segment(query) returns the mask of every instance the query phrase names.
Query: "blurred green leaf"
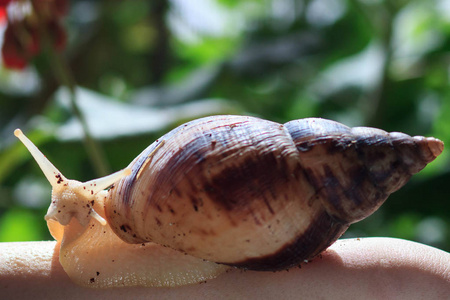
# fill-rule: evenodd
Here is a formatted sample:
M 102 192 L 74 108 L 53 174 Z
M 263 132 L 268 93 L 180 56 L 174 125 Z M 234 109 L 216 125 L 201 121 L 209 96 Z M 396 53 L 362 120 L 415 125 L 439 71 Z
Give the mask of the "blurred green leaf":
M 21 241 L 28 241 L 41 240 L 43 235 L 42 229 L 46 224 L 42 216 L 37 215 L 31 211 L 17 208 L 13 208 L 8 211 L 1 216 L 0 221 L 0 241 L 6 242 Z
M 0 152 L 0 185 L 4 180 L 6 176 L 7 176 L 16 170 L 21 170 L 17 167 L 25 161 L 32 159 L 27 149 L 18 140 L 8 148 L 7 148 Z M 39 130 L 35 130 L 26 133 L 29 138 L 38 146 L 44 143 L 50 139 L 50 135 Z M 13 135 L 13 132 L 10 132 L 11 136 Z
M 411 240 L 415 239 L 416 227 L 420 219 L 417 215 L 412 214 L 408 214 L 404 213 L 406 214 L 400 214 L 390 225 L 390 230 L 393 236 L 400 238 Z

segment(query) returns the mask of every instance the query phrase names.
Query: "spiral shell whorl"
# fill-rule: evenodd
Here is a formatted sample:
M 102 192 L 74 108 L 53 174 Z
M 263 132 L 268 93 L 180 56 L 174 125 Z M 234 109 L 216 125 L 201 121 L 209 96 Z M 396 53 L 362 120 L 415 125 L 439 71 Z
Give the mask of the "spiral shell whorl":
M 403 186 L 413 174 L 417 173 L 438 156 L 443 151 L 443 143 L 435 138 L 413 137 L 406 134 L 395 132 L 389 133 L 379 129 L 364 127 L 357 127 L 351 128 L 337 122 L 318 118 L 310 118 L 291 121 L 285 124 L 290 133 L 297 148 L 301 154 L 301 163 L 310 182 L 315 188 L 319 196 L 330 215 L 345 223 L 354 223 L 372 214 L 387 198 L 391 194 Z

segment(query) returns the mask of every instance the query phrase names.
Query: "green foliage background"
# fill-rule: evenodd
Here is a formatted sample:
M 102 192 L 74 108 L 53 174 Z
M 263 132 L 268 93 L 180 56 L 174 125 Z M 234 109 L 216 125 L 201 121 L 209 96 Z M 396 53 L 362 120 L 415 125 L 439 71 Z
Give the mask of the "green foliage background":
M 64 55 L 78 84 L 79 104 L 95 138 L 102 146 L 110 170 L 122 169 L 151 142 L 172 128 L 190 119 L 212 114 L 238 114 L 253 115 L 282 123 L 304 117 L 322 117 L 336 120 L 350 126 L 373 126 L 389 131 L 400 131 L 413 135 L 435 136 L 450 145 L 450 101 L 449 74 L 450 52 L 450 4 L 444 0 L 246 0 L 203 0 L 199 1 L 167 0 L 133 1 L 71 1 L 70 13 L 66 20 L 70 43 Z M 18 73 L 4 69 L 0 70 L 0 241 L 22 241 L 50 239 L 43 217 L 50 200 L 50 187 L 27 151 L 13 136 L 13 130 L 20 126 L 66 177 L 85 181 L 102 175 L 93 167 L 83 143 L 82 132 L 67 102 L 67 94 L 49 68 L 55 57 L 43 54 L 35 60 L 25 72 Z M 449 155 L 445 152 L 394 195 L 371 217 L 352 226 L 345 236 L 389 236 L 414 240 L 450 251 L 450 194 L 446 185 L 450 182 Z

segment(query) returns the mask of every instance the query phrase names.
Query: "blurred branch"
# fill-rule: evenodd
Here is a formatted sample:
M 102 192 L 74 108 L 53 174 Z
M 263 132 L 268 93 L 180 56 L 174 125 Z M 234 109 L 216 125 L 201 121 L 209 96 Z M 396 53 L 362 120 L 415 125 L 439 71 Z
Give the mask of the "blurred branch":
M 383 20 L 385 20 L 385 26 L 381 26 L 380 39 L 382 48 L 384 55 L 383 65 L 382 67 L 378 86 L 370 98 L 368 99 L 373 100 L 369 104 L 367 123 L 368 126 L 383 128 L 386 121 L 385 114 L 387 108 L 388 110 L 388 104 L 386 100 L 388 95 L 390 79 L 389 76 L 389 70 L 392 59 L 392 47 L 391 43 L 393 31 L 393 19 L 394 15 L 392 11 L 386 9 Z
M 380 43 L 384 54 L 384 58 L 379 79 L 378 84 L 374 92 L 368 98 L 368 102 L 366 108 L 366 120 L 365 124 L 369 126 L 382 128 L 385 121 L 385 112 L 387 108 L 386 98 L 387 100 L 388 86 L 390 81 L 389 76 L 389 69 L 392 59 L 392 48 L 391 44 L 393 31 L 393 20 L 397 11 L 390 3 L 379 5 L 365 5 L 356 0 L 351 0 L 351 3 L 356 10 L 367 20 L 367 23 L 371 28 L 375 35 L 375 37 Z M 376 6 L 377 11 L 374 13 L 374 6 Z
M 73 114 L 80 122 L 84 132 L 84 143 L 89 157 L 99 177 L 104 176 L 110 173 L 110 169 L 104 155 L 101 146 L 93 139 L 86 121 L 77 104 L 76 95 L 76 82 L 69 66 L 63 56 L 54 49 L 52 42 L 52 38 L 45 28 L 41 27 L 40 29 L 43 36 L 44 43 L 48 54 L 48 63 L 52 68 L 54 73 L 54 77 L 60 84 L 68 88 L 70 95 L 70 102 Z M 53 92 L 60 86 L 55 83 Z
M 391 80 L 389 76 L 389 71 L 392 61 L 393 52 L 392 40 L 394 28 L 394 20 L 398 13 L 402 7 L 402 3 L 392 2 L 388 2 L 369 4 L 364 4 L 356 0 L 350 0 L 353 7 L 366 19 L 369 26 L 374 33 L 374 39 L 380 43 L 384 56 L 383 64 L 380 69 L 381 71 L 376 88 L 371 95 L 369 95 L 365 111 L 366 113 L 366 120 L 365 124 L 368 126 L 383 128 L 389 120 L 386 119 L 386 113 L 389 108 L 388 97 Z
M 25 110 L 23 119 L 26 121 L 35 115 L 41 114 L 47 105 L 52 99 L 52 97 L 61 84 L 52 71 L 48 71 L 45 73 L 41 74 L 42 88 L 40 92 L 30 101 L 26 111 Z M 71 47 L 70 53 L 64 53 L 64 59 L 67 63 L 67 68 L 71 69 L 72 76 L 76 78 L 83 75 L 84 70 L 79 68 L 86 52 L 92 47 L 92 43 L 99 38 L 99 32 L 97 29 L 91 28 L 91 30 L 82 33 L 84 40 L 76 45 L 75 47 Z
M 152 76 L 151 81 L 152 84 L 158 84 L 162 83 L 169 67 L 170 53 L 170 44 L 169 46 L 170 31 L 166 23 L 166 17 L 169 10 L 169 2 L 166 0 L 149 0 L 153 7 L 150 17 L 153 21 L 155 25 L 156 34 L 155 45 L 150 57 L 151 57 L 150 66 Z
M 103 151 L 99 144 L 92 136 L 86 120 L 83 114 L 78 107 L 76 93 L 76 83 L 71 72 L 69 67 L 61 55 L 55 52 L 52 47 L 47 47 L 51 49 L 51 59 L 50 63 L 54 70 L 56 76 L 60 81 L 62 85 L 66 86 L 69 90 L 71 107 L 74 114 L 81 124 L 84 134 L 84 143 L 89 157 L 97 173 L 98 178 L 111 173 Z

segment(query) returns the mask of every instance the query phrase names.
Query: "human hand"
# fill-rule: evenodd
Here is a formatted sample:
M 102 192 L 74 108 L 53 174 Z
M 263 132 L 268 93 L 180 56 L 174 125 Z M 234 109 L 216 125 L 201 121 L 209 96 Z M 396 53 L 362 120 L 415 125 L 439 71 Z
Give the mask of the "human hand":
M 59 252 L 56 242 L 0 243 L 0 282 L 1 298 L 10 299 L 36 298 L 41 299 L 69 299 L 93 297 L 97 299 L 181 299 L 185 298 L 200 299 L 363 299 L 450 299 L 450 253 L 425 245 L 404 240 L 388 238 L 339 239 L 319 257 L 301 267 L 279 272 L 261 272 L 234 270 L 204 283 L 172 288 L 128 288 L 92 289 L 80 287 L 72 283 L 59 263 Z

